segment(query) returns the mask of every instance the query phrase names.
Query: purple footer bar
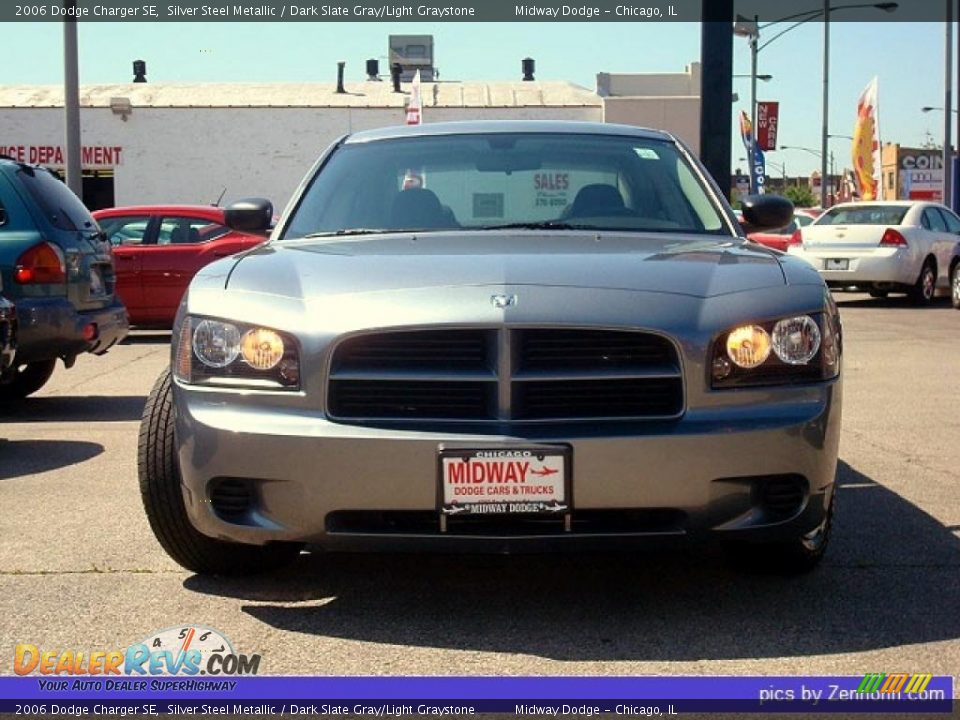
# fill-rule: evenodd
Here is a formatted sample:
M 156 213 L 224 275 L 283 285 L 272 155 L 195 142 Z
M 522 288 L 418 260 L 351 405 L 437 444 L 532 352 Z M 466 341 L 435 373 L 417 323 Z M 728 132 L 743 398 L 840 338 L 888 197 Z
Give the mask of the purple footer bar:
M 920 681 L 883 682 L 886 675 L 878 674 L 869 683 L 864 676 L 768 677 L 314 677 L 112 676 L 75 676 L 65 675 L 0 677 L 0 713 L 55 714 L 275 714 L 282 713 L 339 715 L 469 715 L 477 713 L 596 715 L 603 713 L 640 716 L 719 712 L 872 713 L 953 713 L 953 679 L 949 676 L 922 676 Z M 923 688 L 919 692 L 890 691 L 897 688 Z

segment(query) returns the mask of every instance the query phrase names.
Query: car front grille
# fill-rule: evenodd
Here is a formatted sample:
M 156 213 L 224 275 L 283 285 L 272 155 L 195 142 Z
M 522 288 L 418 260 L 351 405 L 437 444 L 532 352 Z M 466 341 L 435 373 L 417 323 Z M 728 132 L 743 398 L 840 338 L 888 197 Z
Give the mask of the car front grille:
M 574 420 L 674 419 L 682 414 L 684 392 L 679 359 L 673 343 L 659 335 L 645 332 L 572 328 L 453 328 L 424 330 L 405 330 L 355 335 L 339 343 L 333 351 L 326 404 L 331 418 L 347 421 L 559 422 Z

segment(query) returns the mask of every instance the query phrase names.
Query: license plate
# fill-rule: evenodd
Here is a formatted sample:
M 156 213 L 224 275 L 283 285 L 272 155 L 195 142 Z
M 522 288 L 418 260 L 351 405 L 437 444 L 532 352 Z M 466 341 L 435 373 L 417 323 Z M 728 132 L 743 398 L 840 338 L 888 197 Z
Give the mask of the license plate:
M 849 269 L 849 259 L 824 259 L 824 270 L 834 270 L 845 271 Z
M 523 514 L 562 515 L 569 512 L 569 452 L 567 448 L 554 446 L 484 449 L 439 449 L 439 496 L 440 512 L 447 516 L 461 516 Z

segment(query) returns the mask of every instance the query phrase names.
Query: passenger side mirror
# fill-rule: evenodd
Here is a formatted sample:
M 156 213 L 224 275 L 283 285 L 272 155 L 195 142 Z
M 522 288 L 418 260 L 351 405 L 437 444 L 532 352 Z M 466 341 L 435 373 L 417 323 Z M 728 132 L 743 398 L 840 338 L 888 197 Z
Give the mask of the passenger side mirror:
M 264 236 L 268 235 L 273 225 L 273 207 L 271 201 L 261 198 L 252 198 L 239 200 L 229 205 L 225 210 L 225 224 L 230 228 L 239 232 Z
M 743 198 L 741 203 L 744 220 L 741 224 L 745 233 L 751 233 L 780 228 L 789 224 L 793 220 L 794 207 L 791 201 L 784 197 L 775 195 L 751 195 Z

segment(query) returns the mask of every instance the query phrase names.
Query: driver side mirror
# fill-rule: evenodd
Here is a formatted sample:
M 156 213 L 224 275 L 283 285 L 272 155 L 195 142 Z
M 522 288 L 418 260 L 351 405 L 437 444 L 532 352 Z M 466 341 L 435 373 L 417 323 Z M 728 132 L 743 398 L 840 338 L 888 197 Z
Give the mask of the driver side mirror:
M 743 198 L 741 204 L 744 221 L 741 224 L 746 234 L 780 228 L 790 224 L 793 219 L 794 207 L 791 201 L 784 197 L 775 195 L 750 195 Z
M 271 201 L 261 198 L 252 198 L 239 200 L 229 205 L 225 210 L 225 224 L 232 229 L 241 232 L 256 235 L 267 236 L 273 225 L 273 207 Z

